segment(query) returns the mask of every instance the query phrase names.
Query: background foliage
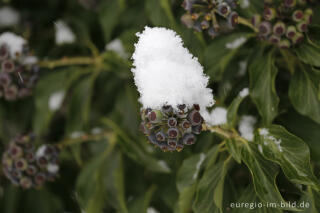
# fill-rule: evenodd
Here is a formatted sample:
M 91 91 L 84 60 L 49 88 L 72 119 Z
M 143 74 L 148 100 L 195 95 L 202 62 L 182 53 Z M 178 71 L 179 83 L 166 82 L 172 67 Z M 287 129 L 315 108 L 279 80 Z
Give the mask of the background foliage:
M 257 40 L 250 28 L 239 26 L 235 32 L 220 36 L 213 40 L 204 34 L 194 32 L 180 24 L 180 17 L 185 11 L 180 6 L 182 1 L 158 0 L 100 0 L 94 9 L 83 8 L 77 0 L 27 0 L 7 0 L 0 5 L 10 5 L 19 11 L 22 17 L 22 23 L 12 28 L 1 29 L 1 32 L 11 30 L 28 38 L 31 47 L 39 58 L 52 61 L 77 57 L 88 57 L 92 59 L 89 65 L 56 66 L 41 68 L 40 78 L 32 97 L 16 102 L 0 101 L 0 135 L 2 152 L 11 138 L 20 133 L 32 131 L 38 135 L 38 144 L 45 143 L 62 144 L 60 179 L 38 190 L 23 190 L 13 185 L 1 174 L 0 212 L 8 213 L 23 212 L 43 213 L 66 212 L 118 212 L 143 213 L 151 206 L 161 212 L 200 212 L 244 212 L 249 209 L 229 209 L 230 202 L 247 202 L 309 201 L 312 207 L 302 212 L 320 212 L 319 173 L 320 163 L 320 30 L 320 6 L 313 8 L 315 16 L 308 37 L 299 47 L 282 50 Z M 126 51 L 131 55 L 136 41 L 135 33 L 141 31 L 146 25 L 172 28 L 182 37 L 185 44 L 204 66 L 206 72 L 210 77 L 217 105 L 228 107 L 228 129 L 236 128 L 240 115 L 251 114 L 258 118 L 258 128 L 267 127 L 271 135 L 282 139 L 283 153 L 273 146 L 265 146 L 262 154 L 258 150 L 258 145 L 263 146 L 265 139 L 257 133 L 254 142 L 243 141 L 239 143 L 240 138 L 226 138 L 224 150 L 219 144 L 225 139 L 209 132 L 202 133 L 196 145 L 185 148 L 183 152 L 165 153 L 150 146 L 145 138 L 138 130 L 140 120 L 138 96 L 130 70 L 132 61 L 120 57 L 117 53 L 105 50 L 105 45 L 118 37 L 123 43 Z M 78 40 L 73 44 L 55 46 L 54 23 L 60 19 L 65 20 L 75 32 Z M 240 16 L 247 17 L 262 12 L 263 6 L 260 0 L 252 0 L 249 9 L 239 9 Z M 62 107 L 56 111 L 49 110 L 49 97 L 57 91 L 65 94 Z M 241 36 L 247 37 L 247 42 L 235 49 L 226 49 L 225 44 Z M 250 87 L 250 97 L 241 100 L 236 96 L 243 87 Z M 249 65 L 245 74 L 239 75 L 239 63 L 244 61 Z M 281 212 L 284 210 L 261 208 L 260 212 Z M 98 126 L 100 133 L 95 134 Z

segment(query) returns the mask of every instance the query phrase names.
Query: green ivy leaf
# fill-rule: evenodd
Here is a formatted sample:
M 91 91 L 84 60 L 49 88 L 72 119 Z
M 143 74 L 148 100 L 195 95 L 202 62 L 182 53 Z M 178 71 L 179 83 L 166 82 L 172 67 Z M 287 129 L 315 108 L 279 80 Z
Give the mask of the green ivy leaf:
M 261 201 L 257 196 L 257 195 L 254 190 L 254 188 L 250 185 L 241 193 L 241 197 L 234 202 L 232 203 L 234 203 L 233 207 L 231 211 L 233 213 L 250 213 L 253 211 L 260 213 L 281 213 L 283 212 L 281 209 L 277 208 L 270 208 L 263 206 L 261 207 L 257 205 L 260 203 L 265 204 L 261 202 Z M 236 208 L 236 203 L 241 204 L 239 205 L 248 203 L 248 208 L 242 208 L 244 207 Z
M 299 138 L 288 132 L 284 127 L 277 125 L 272 125 L 266 129 L 259 129 L 259 133 L 256 134 L 255 141 L 259 143 L 261 147 L 262 155 L 266 158 L 280 165 L 284 173 L 290 181 L 294 183 L 308 185 L 315 189 L 320 190 L 320 185 L 313 173 L 311 168 L 310 159 L 310 152 L 308 146 Z
M 222 78 L 224 72 L 228 64 L 231 60 L 237 53 L 242 45 L 248 40 L 251 35 L 252 34 L 244 33 L 234 33 L 236 34 L 231 34 L 226 36 L 222 36 L 215 38 L 205 50 L 204 57 L 204 66 L 207 74 L 211 77 L 213 81 L 220 81 Z M 244 43 L 243 43 L 239 46 L 233 49 L 232 49 L 225 47 L 229 44 L 231 44 L 234 42 L 240 38 L 241 38 L 245 39 Z
M 262 117 L 265 124 L 270 124 L 277 115 L 278 109 L 279 98 L 277 95 L 275 87 L 275 79 L 278 71 L 274 63 L 274 55 L 270 52 L 267 56 L 261 55 L 257 56 L 249 68 L 250 78 L 250 95 L 257 107 L 259 112 Z
M 241 162 L 241 149 L 238 145 L 238 143 L 235 139 L 231 138 L 226 140 L 226 146 L 229 152 L 236 161 L 240 164 Z
M 77 199 L 83 209 L 88 213 L 101 213 L 107 201 L 115 208 L 120 212 L 128 213 L 125 203 L 124 188 L 123 177 L 122 158 L 120 152 L 111 152 L 112 148 L 112 145 L 110 145 L 104 150 L 106 151 L 100 153 L 89 162 L 82 170 L 77 180 L 76 185 Z
M 303 69 L 299 70 L 296 70 L 291 80 L 289 90 L 289 97 L 293 106 L 297 111 L 303 115 L 307 116 L 313 120 L 318 123 L 320 123 L 320 98 L 318 95 L 317 87 L 311 79 L 311 77 L 307 71 Z
M 119 20 L 118 16 L 119 17 L 125 7 L 125 1 L 123 0 L 110 0 L 106 1 L 102 1 L 99 5 L 99 12 L 98 10 L 100 24 L 102 28 L 104 35 L 105 40 L 106 42 L 110 40 L 111 34 L 114 28 L 118 22 Z
M 96 78 L 96 74 L 92 74 L 91 76 L 87 76 L 83 79 L 82 79 L 77 83 L 73 89 L 73 92 L 68 104 L 68 111 L 66 125 L 66 134 L 70 134 L 75 131 L 81 131 L 87 122 L 89 118 L 91 99 L 93 88 L 94 82 Z
M 177 174 L 177 186 L 179 193 L 178 205 L 179 213 L 187 213 L 191 211 L 192 205 L 192 201 L 195 193 L 197 180 L 200 170 L 201 166 L 204 161 L 206 157 L 206 155 L 202 153 L 201 154 L 197 154 L 184 160 Z
M 143 149 L 140 147 L 132 140 L 130 138 L 120 127 L 111 120 L 105 117 L 102 121 L 105 125 L 109 126 L 114 132 L 118 134 L 121 139 L 120 145 L 124 153 L 130 157 L 132 159 L 136 161 L 136 162 L 145 166 L 150 170 L 156 172 L 166 173 L 170 173 L 171 171 L 169 167 L 167 165 L 163 160 L 157 160 L 148 153 Z
M 237 115 L 238 109 L 241 103 L 244 99 L 246 97 L 243 97 L 239 95 L 231 102 L 231 103 L 229 107 L 228 106 L 227 115 L 228 124 L 233 127 L 234 127 L 237 117 Z
M 299 46 L 295 51 L 297 55 L 303 62 L 308 64 L 314 66 L 320 67 L 320 48 L 306 42 L 304 44 Z
M 35 90 L 35 104 L 36 110 L 33 122 L 33 127 L 34 131 L 37 135 L 41 135 L 45 133 L 55 111 L 51 110 L 49 106 L 50 98 L 56 93 L 66 93 L 74 81 L 75 81 L 81 76 L 90 72 L 90 70 L 77 68 L 68 68 L 68 69 L 52 71 L 52 72 L 44 77 L 39 81 Z
M 174 27 L 175 25 L 175 20 L 171 11 L 171 9 L 170 2 L 167 0 L 147 0 L 149 1 L 145 1 L 145 8 L 147 15 L 152 23 L 153 25 L 157 26 Z
M 255 146 L 254 144 L 250 143 L 244 145 L 241 152 L 242 159 L 249 169 L 251 173 L 253 180 L 255 190 L 260 199 L 265 202 L 272 202 L 276 203 L 283 202 L 285 203 L 285 201 L 282 197 L 276 185 L 276 177 L 278 173 L 278 167 L 274 163 L 266 161 Z
M 216 146 L 209 151 L 210 155 L 207 155 L 211 157 L 207 159 L 206 166 L 204 173 L 198 184 L 196 191 L 196 196 L 195 200 L 193 204 L 193 211 L 196 213 L 209 213 L 220 212 L 219 208 L 221 208 L 220 204 L 221 204 L 220 200 L 214 198 L 214 195 L 222 196 L 220 199 L 223 197 L 223 191 L 221 191 L 221 186 L 223 183 L 225 176 L 225 166 L 227 165 L 224 161 L 216 162 L 217 157 L 218 153 L 218 147 Z
M 134 199 L 132 204 L 128 207 L 130 213 L 136 213 L 147 212 L 147 209 L 150 205 L 151 200 L 153 195 L 156 190 L 157 187 L 154 185 L 152 185 L 146 192 L 146 193 L 136 199 Z

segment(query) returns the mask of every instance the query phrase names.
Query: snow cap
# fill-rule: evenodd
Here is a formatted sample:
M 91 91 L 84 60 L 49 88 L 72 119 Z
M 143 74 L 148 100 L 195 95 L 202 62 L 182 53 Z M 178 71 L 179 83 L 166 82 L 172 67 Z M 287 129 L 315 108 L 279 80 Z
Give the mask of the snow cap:
M 202 110 L 213 105 L 214 101 L 211 88 L 207 88 L 209 78 L 203 72 L 203 68 L 196 58 L 183 46 L 183 42 L 180 36 L 176 34 L 173 30 L 157 27 L 151 28 L 146 26 L 142 33 L 136 33 L 139 39 L 135 46 L 135 51 L 132 57 L 134 67 L 131 71 L 133 71 L 135 83 L 140 93 L 140 101 L 144 108 L 160 109 L 164 105 L 170 105 L 175 108 L 180 104 L 186 104 L 189 108 L 194 104 L 199 104 Z
M 23 46 L 28 43 L 26 41 L 23 37 L 22 39 L 22 37 L 10 32 L 5 32 L 0 35 L 0 46 L 4 44 L 8 45 L 8 46 L 10 50 L 11 57 L 15 59 L 16 58 L 16 54 L 21 54 L 23 49 Z

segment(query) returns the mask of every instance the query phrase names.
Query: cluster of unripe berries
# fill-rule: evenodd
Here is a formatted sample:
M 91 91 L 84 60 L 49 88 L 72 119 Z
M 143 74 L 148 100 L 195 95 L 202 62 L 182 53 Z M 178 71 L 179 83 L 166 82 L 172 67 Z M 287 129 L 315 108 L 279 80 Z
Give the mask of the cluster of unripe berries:
M 164 151 L 175 151 L 173 150 L 181 151 L 185 145 L 193 145 L 196 141 L 196 135 L 201 133 L 202 129 L 203 119 L 199 112 L 200 108 L 198 105 L 194 105 L 190 110 L 184 105 L 179 105 L 176 110 L 172 106 L 168 106 L 163 106 L 161 110 L 153 110 L 149 108 L 145 109 L 142 109 L 141 114 L 142 121 L 140 125 L 140 130 L 147 136 L 150 143 L 160 148 Z
M 4 43 L 0 47 L 0 98 L 2 97 L 7 100 L 11 101 L 28 96 L 30 95 L 38 77 L 38 67 L 33 63 L 30 64 L 28 60 L 30 57 L 29 51 L 27 46 L 24 46 L 22 53 L 16 53 L 14 59 L 11 55 L 10 47 Z
M 188 12 L 181 17 L 181 22 L 187 26 L 187 27 L 192 28 L 196 31 L 200 32 L 201 31 L 206 30 L 210 37 L 214 38 L 221 32 L 229 31 L 235 28 L 238 23 L 238 13 L 232 10 L 238 6 L 236 0 L 184 0 L 182 7 Z
M 308 32 L 308 26 L 311 22 L 313 13 L 312 9 L 306 7 L 308 2 L 307 0 L 288 0 L 280 1 L 281 3 L 274 2 L 271 0 L 265 0 L 265 6 L 263 16 L 255 15 L 252 19 L 252 24 L 258 28 L 260 38 L 278 46 L 281 48 L 288 48 L 293 45 L 301 43 L 304 39 L 303 33 Z
M 35 137 L 31 134 L 21 136 L 17 137 L 9 143 L 7 148 L 2 157 L 2 163 L 3 171 L 6 177 L 15 185 L 20 186 L 25 189 L 32 188 L 36 188 L 41 186 L 47 181 L 54 181 L 58 175 L 59 167 L 58 162 L 58 158 L 59 150 L 56 146 L 52 145 L 42 145 L 36 151 L 33 144 Z

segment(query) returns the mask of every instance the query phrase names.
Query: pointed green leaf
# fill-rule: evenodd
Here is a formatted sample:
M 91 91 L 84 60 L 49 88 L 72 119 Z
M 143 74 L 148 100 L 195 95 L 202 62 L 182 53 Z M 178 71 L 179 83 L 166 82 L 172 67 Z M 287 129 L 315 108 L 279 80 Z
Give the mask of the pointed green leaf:
M 179 193 L 178 205 L 179 213 L 186 213 L 191 211 L 192 205 L 192 200 L 194 196 L 196 188 L 196 184 L 197 180 L 200 170 L 201 166 L 204 161 L 206 157 L 206 155 L 202 153 L 201 154 L 197 154 L 192 156 L 192 157 L 185 159 L 177 174 L 177 186 Z
M 242 159 L 249 169 L 251 173 L 254 185 L 255 190 L 260 199 L 265 202 L 274 202 L 276 203 L 285 202 L 280 193 L 276 184 L 276 177 L 278 173 L 278 167 L 274 163 L 266 161 L 255 146 L 254 144 L 250 143 L 244 145 L 242 149 Z
M 235 139 L 231 138 L 226 140 L 226 146 L 229 152 L 235 160 L 239 163 L 241 163 L 241 149 L 238 145 L 238 143 Z
M 254 60 L 249 68 L 250 76 L 250 95 L 257 107 L 259 112 L 262 117 L 265 124 L 270 124 L 277 115 L 278 109 L 279 98 L 277 95 L 275 87 L 275 79 L 278 71 L 274 63 L 274 56 L 271 52 L 267 56 L 263 55 L 259 56 Z
M 304 63 L 314 66 L 320 67 L 320 48 L 306 42 L 304 44 L 298 47 L 295 51 L 298 56 Z
M 293 106 L 297 111 L 303 115 L 307 116 L 313 120 L 318 123 L 320 123 L 320 98 L 318 95 L 317 87 L 311 79 L 311 77 L 307 71 L 303 69 L 299 70 L 296 70 L 291 80 L 289 90 L 289 95 L 291 102 Z
M 54 97 L 55 95 L 63 97 L 68 90 L 72 83 L 78 79 L 81 76 L 90 72 L 90 70 L 83 69 L 77 68 L 69 68 L 62 70 L 57 70 L 45 76 L 39 81 L 35 90 L 35 104 L 36 110 L 33 122 L 33 127 L 34 131 L 37 135 L 41 135 L 47 131 L 47 128 L 55 111 L 56 109 L 50 108 L 50 102 L 55 102 Z
M 221 203 L 219 199 L 214 197 L 214 195 L 223 196 L 223 191 L 220 190 L 223 184 L 222 180 L 225 176 L 224 167 L 228 165 L 224 161 L 216 162 L 217 157 L 218 153 L 218 147 L 216 146 L 209 151 L 207 156 L 211 156 L 207 158 L 205 171 L 203 175 L 198 184 L 196 192 L 196 196 L 195 200 L 193 204 L 193 211 L 196 213 L 209 213 L 220 212 L 219 208 L 216 204 L 220 205 Z
M 98 12 L 100 24 L 102 28 L 104 35 L 104 37 L 106 42 L 110 40 L 111 34 L 114 28 L 118 22 L 121 14 L 125 6 L 125 1 L 123 0 L 110 0 L 106 1 L 101 1 Z
M 239 50 L 242 45 L 247 41 L 251 34 L 245 33 L 235 33 L 237 34 L 232 34 L 215 38 L 206 49 L 204 55 L 204 66 L 207 74 L 211 77 L 213 81 L 220 81 L 226 68 L 228 64 L 231 60 L 236 54 Z M 238 40 L 239 44 L 240 45 L 236 45 Z
M 310 152 L 308 146 L 299 138 L 290 133 L 283 127 L 278 125 L 273 125 L 267 128 L 259 129 L 259 133 L 256 136 L 255 141 L 259 143 L 261 147 L 261 152 L 264 157 L 280 165 L 284 173 L 288 179 L 294 183 L 307 185 L 312 187 L 312 188 L 320 190 L 320 185 L 313 173 L 311 168 L 310 159 Z
M 247 96 L 243 95 L 239 95 L 242 93 L 240 93 L 231 103 L 229 107 L 228 106 L 227 117 L 228 123 L 230 126 L 234 126 L 237 118 L 237 115 L 238 109 L 241 103 L 244 99 Z

